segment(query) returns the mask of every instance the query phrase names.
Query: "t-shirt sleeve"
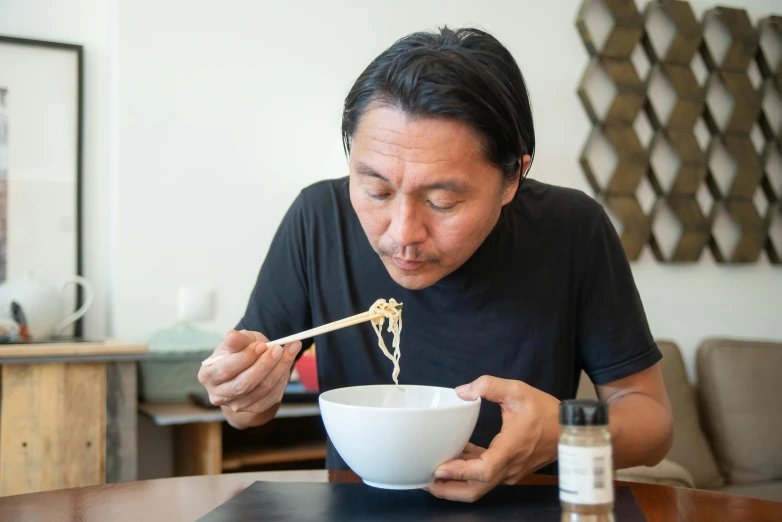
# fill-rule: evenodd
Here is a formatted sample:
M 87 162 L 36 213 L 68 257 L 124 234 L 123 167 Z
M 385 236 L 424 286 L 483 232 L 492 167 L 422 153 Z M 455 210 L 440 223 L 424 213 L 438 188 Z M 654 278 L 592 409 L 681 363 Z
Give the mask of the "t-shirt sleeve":
M 595 384 L 603 384 L 626 377 L 650 367 L 662 358 L 661 352 L 654 342 L 628 260 L 617 232 L 605 212 L 601 210 L 601 215 L 594 234 L 589 244 L 578 295 L 577 345 L 579 359 L 582 367 Z
M 252 291 L 244 315 L 237 324 L 236 330 L 243 329 L 260 332 L 271 340 L 294 334 L 312 328 L 312 323 L 307 272 L 307 222 L 306 207 L 301 193 L 288 210 L 275 234 Z M 305 349 L 311 344 L 311 340 L 301 341 Z

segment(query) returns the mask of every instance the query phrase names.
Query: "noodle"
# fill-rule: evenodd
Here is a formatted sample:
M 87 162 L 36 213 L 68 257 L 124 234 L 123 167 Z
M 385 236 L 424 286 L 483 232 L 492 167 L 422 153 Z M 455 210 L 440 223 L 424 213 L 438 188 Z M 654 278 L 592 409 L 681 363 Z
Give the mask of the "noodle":
M 382 313 L 383 317 L 370 320 L 378 338 L 378 344 L 383 352 L 394 364 L 394 368 L 392 378 L 398 387 L 398 383 L 400 350 L 400 344 L 399 339 L 402 327 L 402 304 L 396 302 L 392 297 L 388 302 L 384 299 L 379 299 L 370 307 L 369 311 L 373 314 Z M 393 356 L 387 349 L 381 334 L 382 328 L 386 317 L 389 321 L 389 323 L 387 331 L 393 334 L 392 346 L 394 350 Z

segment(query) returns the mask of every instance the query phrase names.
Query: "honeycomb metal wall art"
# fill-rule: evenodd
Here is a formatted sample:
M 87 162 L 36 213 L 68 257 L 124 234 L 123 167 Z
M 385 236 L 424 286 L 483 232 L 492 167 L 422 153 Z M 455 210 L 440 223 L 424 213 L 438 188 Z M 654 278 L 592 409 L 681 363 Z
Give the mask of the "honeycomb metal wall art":
M 706 11 L 699 20 L 686 0 L 655 0 L 639 13 L 634 0 L 583 0 L 575 24 L 590 57 L 576 92 L 593 126 L 579 160 L 587 181 L 616 226 L 629 260 L 636 261 L 647 245 L 658 261 L 669 263 L 696 263 L 707 248 L 718 263 L 758 263 L 763 251 L 771 263 L 782 265 L 782 16 L 769 15 L 754 25 L 744 9 L 716 6 Z

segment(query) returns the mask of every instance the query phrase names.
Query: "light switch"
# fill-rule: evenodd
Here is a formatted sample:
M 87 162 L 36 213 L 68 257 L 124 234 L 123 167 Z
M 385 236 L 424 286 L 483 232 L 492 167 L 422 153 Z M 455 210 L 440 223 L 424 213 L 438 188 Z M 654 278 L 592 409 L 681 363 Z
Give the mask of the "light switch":
M 198 284 L 187 284 L 179 286 L 178 305 L 178 317 L 180 321 L 207 321 L 213 319 L 214 309 L 214 289 L 208 285 Z

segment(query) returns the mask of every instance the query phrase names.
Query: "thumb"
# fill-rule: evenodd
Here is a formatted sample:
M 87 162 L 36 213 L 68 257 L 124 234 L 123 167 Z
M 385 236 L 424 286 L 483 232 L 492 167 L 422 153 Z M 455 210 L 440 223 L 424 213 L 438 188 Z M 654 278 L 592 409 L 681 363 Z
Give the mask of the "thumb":
M 248 345 L 256 340 L 250 331 L 241 331 L 231 330 L 226 335 L 222 344 L 224 349 L 228 353 L 234 353 L 239 352 L 246 348 Z
M 507 405 L 518 402 L 524 392 L 519 388 L 520 381 L 510 380 L 485 375 L 470 383 L 456 388 L 455 390 L 461 399 L 466 400 L 474 400 L 480 397 L 489 401 L 497 403 L 501 405 Z

